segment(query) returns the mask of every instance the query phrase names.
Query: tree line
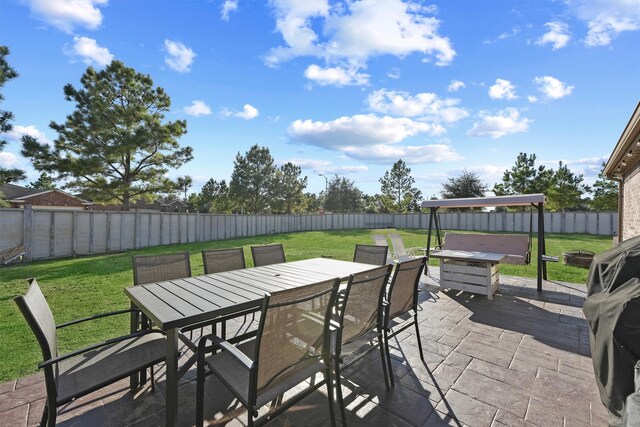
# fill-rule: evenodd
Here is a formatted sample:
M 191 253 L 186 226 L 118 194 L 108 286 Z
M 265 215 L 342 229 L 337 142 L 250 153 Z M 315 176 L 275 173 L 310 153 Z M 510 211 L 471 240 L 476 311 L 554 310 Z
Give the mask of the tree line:
M 172 181 L 166 177 L 169 170 L 178 168 L 193 159 L 192 147 L 180 145 L 178 139 L 188 131 L 186 120 L 165 121 L 165 114 L 170 111 L 171 101 L 164 89 L 155 86 L 150 76 L 137 72 L 120 61 L 114 61 L 99 72 L 89 66 L 80 79 L 81 87 L 77 88 L 70 84 L 64 85 L 65 100 L 76 103 L 73 112 L 62 122 L 51 121 L 50 126 L 58 135 L 51 146 L 30 135 L 23 136 L 21 154 L 30 160 L 40 177 L 28 185 L 33 188 L 50 189 L 59 181 L 63 188 L 95 203 L 119 203 L 127 211 L 138 200 L 150 201 L 156 198 L 181 198 L 193 211 L 219 213 L 283 214 L 329 212 L 344 213 L 359 212 L 396 213 L 419 212 L 423 197 L 408 166 L 401 158 L 379 179 L 380 192 L 369 196 L 359 189 L 354 181 L 338 174 L 326 178 L 326 188 L 318 194 L 307 192 L 308 178 L 302 175 L 301 167 L 290 162 L 277 166 L 267 147 L 254 145 L 244 154 L 238 153 L 235 158 L 233 171 L 229 180 L 208 179 L 199 193 L 188 193 L 193 184 L 192 177 L 184 176 Z M 560 162 L 557 170 L 535 165 L 536 154 L 519 153 L 514 167 L 505 171 L 502 180 L 490 189 L 497 195 L 546 193 L 550 210 L 615 210 L 617 206 L 617 185 L 600 174 L 592 188 L 584 185 L 583 176 L 572 173 L 566 164 Z M 490 188 L 475 173 L 464 170 L 459 176 L 450 178 L 443 184 L 440 194 L 443 198 L 483 197 Z M 0 45 L 0 88 L 19 75 L 8 63 L 9 48 Z M 0 184 L 21 181 L 27 177 L 21 169 L 0 168 Z M 0 135 L 12 130 L 13 113 L 0 110 Z M 7 142 L 0 139 L 0 152 Z M 0 192 L 0 206 L 4 198 Z

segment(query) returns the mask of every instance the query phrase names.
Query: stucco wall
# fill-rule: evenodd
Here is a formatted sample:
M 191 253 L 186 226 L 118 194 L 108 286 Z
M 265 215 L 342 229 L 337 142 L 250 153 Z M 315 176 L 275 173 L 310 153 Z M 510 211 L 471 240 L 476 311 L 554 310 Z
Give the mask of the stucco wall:
M 622 229 L 623 235 L 623 240 L 640 235 L 640 163 L 638 163 L 632 171 L 632 172 L 625 177 L 623 195 L 623 225 Z

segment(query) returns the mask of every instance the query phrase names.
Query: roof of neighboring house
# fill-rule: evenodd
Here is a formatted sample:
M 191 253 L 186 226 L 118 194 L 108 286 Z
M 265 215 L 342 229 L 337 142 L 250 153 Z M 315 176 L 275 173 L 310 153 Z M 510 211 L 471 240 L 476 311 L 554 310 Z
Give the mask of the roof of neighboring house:
M 4 194 L 7 200 L 18 203 L 20 203 L 32 197 L 52 192 L 57 192 L 79 200 L 84 204 L 92 204 L 92 202 L 87 201 L 58 189 L 47 190 L 22 187 L 14 184 L 0 184 L 0 189 Z
M 628 174 L 640 160 L 640 101 L 636 107 L 628 123 L 622 133 L 605 167 L 604 174 L 611 179 L 620 179 Z

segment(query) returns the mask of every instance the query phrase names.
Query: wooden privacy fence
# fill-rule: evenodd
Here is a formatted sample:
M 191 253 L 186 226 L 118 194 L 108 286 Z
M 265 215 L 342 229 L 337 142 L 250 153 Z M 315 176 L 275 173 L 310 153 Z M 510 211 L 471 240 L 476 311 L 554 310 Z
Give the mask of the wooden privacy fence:
M 171 244 L 221 240 L 300 231 L 390 228 L 413 229 L 427 229 L 429 216 L 425 213 L 405 214 L 367 214 L 285 215 L 226 215 L 189 213 L 72 211 L 39 209 L 34 210 L 28 205 L 25 209 L 0 209 L 0 251 L 24 245 L 26 253 L 26 260 L 66 257 L 78 255 L 98 254 Z M 442 212 L 440 216 L 442 229 L 507 232 L 529 232 L 529 213 L 521 212 L 460 213 L 456 212 Z M 617 212 L 559 212 L 545 214 L 545 231 L 552 233 L 583 233 L 601 235 L 613 235 L 617 229 Z M 533 231 L 537 232 L 537 223 L 533 220 Z

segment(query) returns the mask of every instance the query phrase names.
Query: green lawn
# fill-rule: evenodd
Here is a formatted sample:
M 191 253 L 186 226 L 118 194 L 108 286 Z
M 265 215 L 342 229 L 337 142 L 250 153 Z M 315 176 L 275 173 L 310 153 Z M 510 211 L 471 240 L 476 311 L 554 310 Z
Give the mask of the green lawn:
M 352 259 L 354 244 L 359 243 L 373 244 L 370 234 L 383 234 L 397 231 L 386 229 L 291 233 L 222 241 L 165 246 L 123 253 L 58 260 L 34 262 L 0 269 L 0 383 L 36 372 L 41 355 L 35 339 L 12 299 L 27 290 L 26 278 L 33 277 L 37 279 L 50 305 L 58 323 L 103 312 L 127 308 L 130 304 L 122 289 L 132 285 L 131 256 L 135 254 L 153 254 L 186 251 L 191 253 L 192 274 L 197 275 L 203 272 L 200 250 L 207 248 L 244 247 L 248 265 L 252 265 L 249 245 L 283 242 L 288 261 L 317 257 L 321 255 L 347 260 Z M 60 352 L 65 352 L 102 339 L 126 333 L 128 329 L 128 315 L 123 315 L 66 328 L 59 335 Z M 567 250 L 584 249 L 599 253 L 611 247 L 611 238 L 585 235 L 551 235 L 547 236 L 547 254 L 558 255 Z M 548 263 L 548 277 L 552 280 L 585 283 L 587 269 L 565 266 L 560 263 Z M 427 233 L 423 230 L 399 230 L 407 247 L 425 245 Z M 501 271 L 505 274 L 532 277 L 536 275 L 535 256 L 531 256 L 535 263 L 528 266 L 501 265 Z M 534 240 L 533 249 L 537 247 Z

